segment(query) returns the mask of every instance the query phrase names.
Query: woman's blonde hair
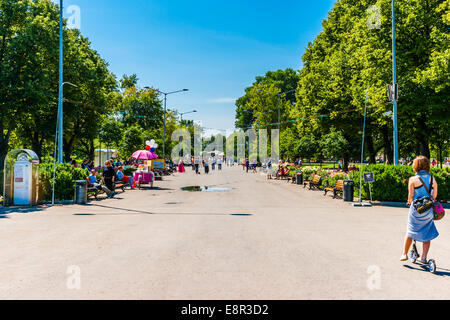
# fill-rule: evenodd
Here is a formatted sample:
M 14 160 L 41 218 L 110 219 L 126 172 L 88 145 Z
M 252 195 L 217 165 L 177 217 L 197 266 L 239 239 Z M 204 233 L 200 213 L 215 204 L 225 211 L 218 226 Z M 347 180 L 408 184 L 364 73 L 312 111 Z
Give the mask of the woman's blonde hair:
M 418 156 L 414 159 L 413 164 L 413 169 L 415 172 L 419 172 L 423 170 L 430 171 L 430 162 L 428 158 L 424 156 Z

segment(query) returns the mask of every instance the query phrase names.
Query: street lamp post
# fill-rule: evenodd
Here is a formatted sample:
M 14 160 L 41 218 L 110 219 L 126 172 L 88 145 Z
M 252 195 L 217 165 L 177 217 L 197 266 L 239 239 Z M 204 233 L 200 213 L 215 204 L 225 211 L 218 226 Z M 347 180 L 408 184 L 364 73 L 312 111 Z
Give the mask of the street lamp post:
M 167 100 L 167 96 L 171 94 L 175 94 L 176 93 L 189 91 L 189 89 L 181 89 L 183 90 L 179 90 L 171 92 L 166 93 L 159 90 L 157 90 L 157 91 L 165 96 L 164 99 L 164 120 L 163 139 L 163 157 L 165 160 L 165 142 L 166 124 L 166 110 Z
M 63 160 L 62 156 L 63 152 L 62 119 L 62 104 L 63 100 L 61 96 L 61 107 L 58 111 L 56 130 L 57 134 L 55 136 L 54 159 L 53 177 L 52 196 L 52 205 L 54 205 L 55 197 L 54 187 L 55 187 L 56 164 L 57 137 L 58 139 L 58 163 L 63 163 Z M 74 87 L 78 87 L 78 86 L 69 82 L 62 82 L 60 86 L 60 91 L 62 94 L 62 89 L 65 84 L 66 84 L 70 85 Z
M 63 153 L 62 149 L 63 141 L 63 0 L 60 0 L 60 45 L 59 52 L 60 50 L 59 65 L 59 86 L 58 109 L 58 127 L 59 125 L 58 143 L 59 147 L 58 152 L 58 162 L 61 163 L 63 162 Z
M 394 156 L 394 165 L 398 165 L 398 133 L 397 110 L 397 94 L 394 94 L 393 105 L 393 124 Z M 396 93 L 397 84 L 396 63 L 396 51 L 395 28 L 395 0 L 392 0 L 392 40 L 393 62 L 393 86 Z
M 181 123 L 183 120 L 183 115 L 192 113 L 196 113 L 198 111 L 196 110 L 192 110 L 192 111 L 181 113 L 180 112 L 181 119 Z

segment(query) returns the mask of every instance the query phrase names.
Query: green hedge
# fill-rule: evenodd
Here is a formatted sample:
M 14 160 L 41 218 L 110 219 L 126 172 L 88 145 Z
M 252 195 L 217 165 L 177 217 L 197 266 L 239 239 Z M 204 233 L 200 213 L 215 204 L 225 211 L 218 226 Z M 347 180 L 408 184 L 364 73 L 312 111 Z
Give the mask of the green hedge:
M 372 194 L 372 199 L 376 201 L 393 201 L 406 202 L 408 194 L 408 184 L 409 178 L 415 174 L 411 166 L 398 166 L 378 164 L 364 166 L 363 172 L 374 172 L 375 182 L 371 184 Z M 354 181 L 354 191 L 355 197 L 359 197 L 360 173 L 359 171 L 352 172 L 347 174 L 342 172 L 335 172 L 318 168 L 303 168 L 304 180 L 311 180 L 313 174 L 319 174 L 322 178 L 322 184 L 325 186 L 333 186 L 339 180 L 350 179 Z M 445 202 L 450 200 L 450 191 L 449 168 L 440 169 L 432 167 L 431 172 L 435 178 L 438 184 L 438 199 Z M 362 192 L 363 199 L 370 199 L 369 188 L 369 184 L 363 183 Z
M 88 175 L 88 169 L 75 168 L 70 164 L 56 164 L 55 191 L 55 200 L 73 200 L 74 196 L 75 180 L 82 180 L 86 179 Z M 50 201 L 52 197 L 53 168 L 53 163 L 46 162 L 48 163 L 40 163 L 39 168 L 40 186 L 39 197 L 41 201 Z
M 0 195 L 3 196 L 3 192 L 4 176 L 4 171 L 2 170 L 0 170 Z

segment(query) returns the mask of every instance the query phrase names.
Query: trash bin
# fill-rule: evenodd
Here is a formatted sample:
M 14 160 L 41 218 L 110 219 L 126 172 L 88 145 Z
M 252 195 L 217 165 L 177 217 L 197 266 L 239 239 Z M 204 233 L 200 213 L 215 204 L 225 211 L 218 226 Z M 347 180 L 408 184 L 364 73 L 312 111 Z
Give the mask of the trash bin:
M 75 183 L 75 204 L 86 204 L 87 202 L 87 181 L 85 180 L 77 180 Z
M 354 181 L 352 180 L 344 180 L 343 191 L 343 201 L 349 202 L 353 202 L 354 198 Z
M 301 172 L 297 172 L 296 179 L 297 186 L 298 185 L 302 185 L 303 183 L 303 173 Z

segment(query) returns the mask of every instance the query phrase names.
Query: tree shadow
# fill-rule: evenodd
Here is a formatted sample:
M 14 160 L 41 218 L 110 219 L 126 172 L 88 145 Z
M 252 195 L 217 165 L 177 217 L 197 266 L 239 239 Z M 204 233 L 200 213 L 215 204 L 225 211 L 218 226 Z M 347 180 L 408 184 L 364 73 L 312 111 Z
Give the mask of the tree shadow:
M 238 213 L 240 214 L 217 213 L 200 213 L 196 212 L 192 213 L 182 213 L 178 212 L 174 213 L 165 213 L 153 212 L 142 210 L 138 210 L 134 209 L 117 207 L 98 204 L 92 204 L 92 203 L 85 206 L 98 207 L 120 211 L 124 211 L 131 215 L 139 214 L 146 215 L 188 215 L 195 216 L 193 215 L 214 216 L 250 216 L 253 214 Z M 78 213 L 73 215 L 82 216 L 88 216 L 95 215 L 99 216 L 104 215 L 122 215 L 125 213 L 98 213 L 94 214 L 86 213 Z

